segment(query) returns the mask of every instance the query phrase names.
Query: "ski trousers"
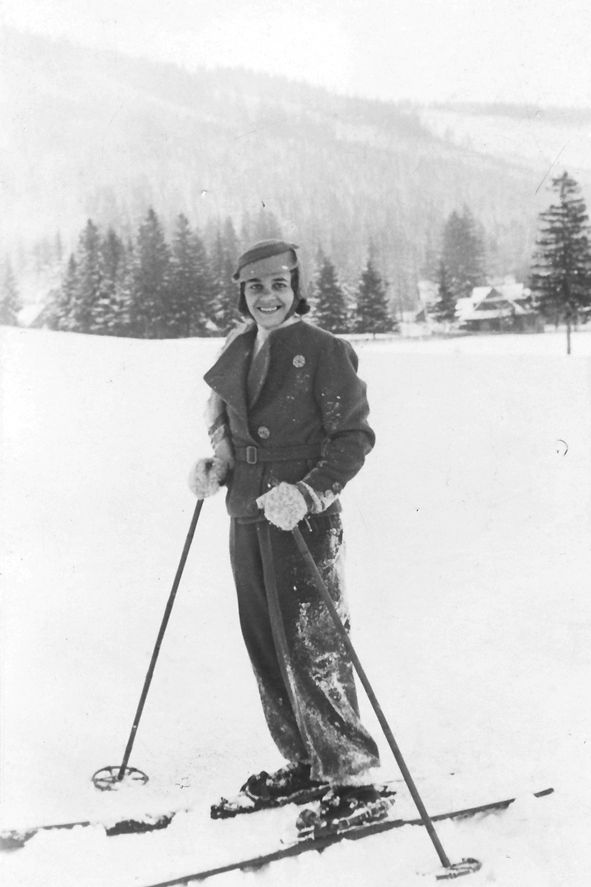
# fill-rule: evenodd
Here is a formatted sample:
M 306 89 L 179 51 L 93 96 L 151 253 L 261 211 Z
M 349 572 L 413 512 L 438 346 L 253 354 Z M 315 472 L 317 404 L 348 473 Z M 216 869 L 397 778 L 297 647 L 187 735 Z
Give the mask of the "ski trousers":
M 256 678 L 264 712 L 271 735 L 282 755 L 290 762 L 310 762 L 312 778 L 335 784 L 359 783 L 369 769 L 379 764 L 378 748 L 360 720 L 352 665 L 345 646 L 295 544 L 292 534 L 274 527 L 264 520 L 248 521 L 232 518 L 230 532 L 230 554 L 237 594 L 241 630 Z M 342 566 L 343 538 L 340 512 L 310 516 L 300 528 L 345 626 L 349 630 L 349 618 L 344 595 Z M 272 566 L 265 562 L 264 533 L 272 550 Z

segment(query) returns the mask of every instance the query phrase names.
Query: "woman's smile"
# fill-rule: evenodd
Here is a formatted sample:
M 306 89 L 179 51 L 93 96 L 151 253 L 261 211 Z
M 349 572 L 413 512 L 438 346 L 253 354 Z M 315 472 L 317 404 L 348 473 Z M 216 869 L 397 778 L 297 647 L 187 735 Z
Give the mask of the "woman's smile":
M 258 325 L 266 329 L 274 328 L 282 324 L 292 307 L 295 295 L 291 285 L 291 277 L 289 272 L 279 272 L 265 276 L 252 278 L 245 282 L 244 293 L 248 310 Z

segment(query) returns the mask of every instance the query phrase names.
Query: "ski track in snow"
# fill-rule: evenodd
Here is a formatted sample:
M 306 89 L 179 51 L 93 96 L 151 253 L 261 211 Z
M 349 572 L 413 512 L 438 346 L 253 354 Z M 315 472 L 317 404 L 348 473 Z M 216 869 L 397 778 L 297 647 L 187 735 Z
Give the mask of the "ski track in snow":
M 134 887 L 275 848 L 280 837 L 293 832 L 294 808 L 214 823 L 208 817 L 208 803 L 234 791 L 249 772 L 282 764 L 266 730 L 253 677 L 241 641 L 227 553 L 227 520 L 222 496 L 205 503 L 130 762 L 152 777 L 147 788 L 98 796 L 88 781 L 97 768 L 120 762 L 157 632 L 194 507 L 185 482 L 192 460 L 209 452 L 202 418 L 206 390 L 201 378 L 220 346 L 219 340 L 137 341 L 1 328 L 3 599 L 1 621 L 1 821 L 7 823 L 84 818 L 196 804 L 162 833 L 106 838 L 101 829 L 37 835 L 23 850 L 0 857 L 2 887 Z M 591 328 L 573 335 L 573 355 L 564 356 L 564 334 L 355 341 L 378 441 L 363 470 L 344 493 L 348 593 L 357 650 L 430 811 L 555 786 L 555 795 L 539 801 L 525 795 L 505 813 L 436 826 L 449 857 L 478 856 L 484 867 L 468 883 L 506 887 L 587 887 L 591 870 L 591 709 L 586 702 L 591 681 L 591 602 L 589 593 L 591 521 Z M 274 864 L 260 871 L 220 876 L 219 885 L 425 885 L 439 866 L 424 829 L 408 828 Z M 381 745 L 384 779 L 398 776 L 369 705 L 363 701 L 364 720 Z M 403 788 L 400 808 L 411 810 Z

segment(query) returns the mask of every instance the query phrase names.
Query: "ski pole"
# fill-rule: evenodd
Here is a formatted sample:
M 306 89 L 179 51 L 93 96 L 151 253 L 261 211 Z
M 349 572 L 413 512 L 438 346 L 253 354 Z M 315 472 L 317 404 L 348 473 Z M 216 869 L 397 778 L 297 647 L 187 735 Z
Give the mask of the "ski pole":
M 134 719 L 121 764 L 117 766 L 111 766 L 103 768 L 95 773 L 92 778 L 94 785 L 101 790 L 109 790 L 122 781 L 127 771 L 133 782 L 147 782 L 148 778 L 143 772 L 133 768 L 128 768 L 128 764 L 137 731 L 153 676 L 160 649 L 189 552 L 203 504 L 204 499 L 198 499 L 195 508 L 166 606 L 148 668 Z
M 342 639 L 379 722 L 422 820 L 442 864 L 449 872 L 448 877 L 454 877 L 477 869 L 473 866 L 481 867 L 476 860 L 463 860 L 455 865 L 451 863 L 436 833 L 432 820 L 427 811 L 386 718 L 345 628 L 344 627 L 323 579 L 298 526 L 291 531 L 297 547 L 307 566 L 316 587 L 328 609 L 337 630 Z

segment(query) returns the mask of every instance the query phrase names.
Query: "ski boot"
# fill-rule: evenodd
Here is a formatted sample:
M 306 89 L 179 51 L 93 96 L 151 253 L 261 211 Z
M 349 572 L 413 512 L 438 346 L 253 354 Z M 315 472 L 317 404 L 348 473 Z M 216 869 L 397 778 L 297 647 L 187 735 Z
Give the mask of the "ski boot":
M 328 788 L 327 784 L 311 779 L 310 773 L 311 768 L 309 764 L 301 762 L 288 764 L 271 774 L 265 771 L 250 776 L 240 790 L 254 800 L 271 801 L 276 799 Z
M 316 809 L 306 808 L 299 815 L 296 822 L 299 838 L 319 837 L 341 833 L 360 825 L 383 820 L 387 817 L 394 802 L 394 790 L 386 788 L 381 789 L 373 785 L 364 786 L 334 786 L 325 793 Z
M 223 798 L 211 807 L 211 818 L 226 818 L 267 808 L 279 807 L 290 803 L 303 804 L 322 797 L 328 788 L 327 784 L 311 779 L 309 763 L 299 763 L 289 764 L 271 774 L 266 771 L 262 771 L 249 777 L 241 788 L 239 794 L 232 798 Z

